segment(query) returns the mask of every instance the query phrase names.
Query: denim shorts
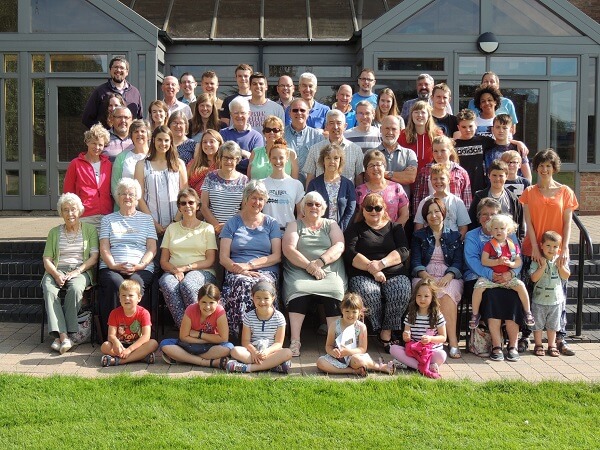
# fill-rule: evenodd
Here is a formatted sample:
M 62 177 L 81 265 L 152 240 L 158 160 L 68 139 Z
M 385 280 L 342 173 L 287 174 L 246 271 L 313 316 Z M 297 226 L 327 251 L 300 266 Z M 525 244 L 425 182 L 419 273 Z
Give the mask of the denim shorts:
M 182 341 L 179 339 L 164 339 L 159 346 L 162 347 L 168 345 L 178 345 L 187 352 L 193 355 L 198 356 L 204 354 L 210 350 L 213 346 L 217 345 L 225 347 L 230 350 L 234 347 L 232 343 L 228 342 L 217 344 L 211 344 L 207 343 L 199 344 L 193 344 Z

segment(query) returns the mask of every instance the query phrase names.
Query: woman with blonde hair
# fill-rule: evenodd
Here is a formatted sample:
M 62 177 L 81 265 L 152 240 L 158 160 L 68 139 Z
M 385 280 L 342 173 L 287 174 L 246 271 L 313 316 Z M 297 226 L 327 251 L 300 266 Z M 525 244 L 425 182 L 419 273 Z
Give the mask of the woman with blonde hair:
M 410 115 L 404 130 L 402 130 L 399 139 L 399 144 L 403 147 L 409 148 L 415 151 L 417 158 L 419 171 L 427 164 L 433 160 L 432 143 L 435 136 L 443 134 L 441 130 L 436 126 L 432 114 L 432 107 L 425 101 L 416 101 L 410 111 Z

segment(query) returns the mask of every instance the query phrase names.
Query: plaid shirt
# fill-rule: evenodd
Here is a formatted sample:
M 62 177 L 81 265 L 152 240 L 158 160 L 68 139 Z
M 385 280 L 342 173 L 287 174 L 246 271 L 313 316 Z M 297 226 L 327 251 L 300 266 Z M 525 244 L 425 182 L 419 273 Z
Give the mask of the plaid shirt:
M 450 177 L 450 193 L 460 197 L 468 210 L 472 201 L 472 195 L 469 176 L 467 171 L 458 164 L 451 162 Z M 430 189 L 430 174 L 431 166 L 435 163 L 429 163 L 422 168 L 416 179 L 412 200 L 412 209 L 414 215 L 420 203 L 425 197 L 434 194 Z

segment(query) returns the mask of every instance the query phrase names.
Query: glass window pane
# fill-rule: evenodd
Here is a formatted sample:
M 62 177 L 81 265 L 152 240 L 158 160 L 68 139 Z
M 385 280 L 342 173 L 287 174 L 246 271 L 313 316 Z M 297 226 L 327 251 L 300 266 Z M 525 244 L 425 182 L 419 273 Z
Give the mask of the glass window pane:
M 490 57 L 490 70 L 494 72 L 499 76 L 508 75 L 546 75 L 546 57 Z
M 85 149 L 83 142 L 83 135 L 87 128 L 81 122 L 81 114 L 90 95 L 95 88 L 93 87 L 69 86 L 67 87 L 58 87 L 58 139 L 59 161 L 64 162 L 69 162 Z
M 204 72 L 211 70 L 215 72 L 219 80 L 218 97 L 223 98 L 236 92 L 237 92 L 237 86 L 234 75 L 237 65 L 217 65 L 207 66 L 200 65 L 196 66 L 188 65 L 180 65 L 176 66 L 171 66 L 170 71 L 171 75 L 176 77 L 179 79 L 183 73 L 187 72 L 193 74 L 199 85 L 197 89 L 197 93 L 203 92 L 200 86 L 201 81 L 201 77 Z
M 540 93 L 539 89 L 531 88 L 523 88 L 514 87 L 510 88 L 502 88 L 502 93 L 504 97 L 511 99 L 515 107 L 515 111 L 519 122 L 516 127 L 515 139 L 522 141 L 527 145 L 531 152 L 535 152 L 539 147 L 538 143 L 539 113 L 539 101 Z
M 3 106 L 5 122 L 5 135 L 4 139 L 5 157 L 5 161 L 18 161 L 19 159 L 18 137 L 19 133 L 18 114 L 18 84 L 16 79 L 6 79 L 4 83 L 5 93 L 4 105 Z
M 444 71 L 444 58 L 378 58 L 378 70 L 387 71 L 414 71 L 423 72 Z
M 374 20 L 385 13 L 385 8 L 383 0 L 372 0 L 368 1 L 360 0 L 353 0 L 355 12 L 359 29 L 363 28 Z
M 576 76 L 578 72 L 577 68 L 578 58 L 567 58 L 551 57 L 551 75 L 558 76 Z
M 33 161 L 39 162 L 46 161 L 46 131 L 45 92 L 45 80 L 41 79 L 32 79 L 33 89 L 33 127 L 32 131 L 33 149 Z
M 47 195 L 47 178 L 45 170 L 33 170 L 33 195 Z
M 481 84 L 477 81 L 461 81 L 459 88 L 459 109 L 455 113 L 455 114 L 459 111 L 468 107 L 468 103 L 474 96 L 475 91 Z
M 71 33 L 101 33 L 105 34 L 116 33 L 130 33 L 128 29 L 100 10 L 86 1 L 74 0 L 31 0 L 31 31 L 35 33 L 64 33 L 66 29 Z
M 353 35 L 354 29 L 350 7 L 348 1 L 330 0 L 320 0 L 316 1 L 310 1 L 310 11 L 312 30 L 312 37 L 315 39 L 348 39 Z
M 6 73 L 16 73 L 18 70 L 18 59 L 16 54 L 5 54 L 4 57 L 4 69 Z
M 50 56 L 50 72 L 83 72 L 106 73 L 108 70 L 108 59 L 107 55 L 91 54 L 54 54 Z
M 589 58 L 588 77 L 588 84 L 589 88 L 587 121 L 588 125 L 587 149 L 587 161 L 590 163 L 597 163 L 596 154 L 597 145 L 596 140 L 596 106 L 597 102 L 596 95 L 596 82 L 598 58 Z
M 297 79 L 303 72 L 311 72 L 318 78 L 350 78 L 352 69 L 351 66 L 306 66 L 284 65 L 269 65 L 269 77 L 279 77 L 283 75 L 287 75 L 293 78 L 297 81 Z
M 207 39 L 210 37 L 211 25 L 214 12 L 214 1 L 203 2 L 201 7 L 197 7 L 194 3 L 187 0 L 175 0 L 171 11 L 167 32 L 174 38 L 180 38 L 189 37 Z
M 264 23 L 264 38 L 295 38 L 305 40 L 308 38 L 308 34 L 306 8 L 306 3 L 295 0 L 265 0 Z M 285 14 L 281 13 L 285 10 Z
M 160 29 L 164 28 L 163 27 L 170 2 L 163 0 L 137 0 L 134 5 L 133 10 Z
M 581 34 L 574 28 L 541 4 L 540 2 L 527 0 L 492 0 L 492 17 L 494 17 L 490 31 L 498 35 L 511 36 L 580 36 Z
M 399 25 L 390 32 L 394 34 L 415 34 L 419 35 L 423 34 L 462 35 L 479 35 L 479 0 L 438 0 L 433 2 Z
M 255 39 L 259 37 L 260 4 L 260 0 L 220 0 L 217 16 L 217 25 L 216 38 L 251 38 Z
M 416 84 L 416 76 L 410 79 L 400 80 L 386 80 L 378 79 L 377 84 L 378 91 L 386 87 L 387 87 L 393 90 L 396 97 L 398 108 L 401 110 L 403 103 L 408 100 L 413 99 L 417 97 Z M 435 81 L 437 83 L 446 82 L 446 80 L 441 78 L 440 79 L 436 78 Z
M 557 151 L 563 163 L 574 163 L 576 155 L 576 133 L 577 125 L 576 121 L 577 107 L 577 86 L 575 82 L 550 82 L 550 146 Z
M 18 32 L 18 0 L 3 0 L 0 4 L 0 32 Z
M 459 75 L 482 75 L 485 71 L 485 66 L 486 62 L 485 57 L 473 56 L 461 56 L 459 59 Z
M 62 192 L 62 189 L 64 185 L 64 181 L 66 174 L 66 170 L 62 169 L 59 169 L 58 172 L 58 181 L 59 191 Z
M 5 170 L 5 189 L 6 195 L 19 195 L 19 170 Z
M 32 55 L 32 71 L 35 73 L 41 73 L 45 72 L 45 55 L 41 54 L 36 54 Z

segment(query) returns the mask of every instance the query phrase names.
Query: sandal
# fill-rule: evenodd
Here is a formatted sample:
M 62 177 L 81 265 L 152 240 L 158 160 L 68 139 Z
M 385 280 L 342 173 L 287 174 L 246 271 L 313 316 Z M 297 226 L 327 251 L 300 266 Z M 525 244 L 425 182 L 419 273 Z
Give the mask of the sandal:
M 367 368 L 364 366 L 358 367 L 360 368 L 355 369 L 355 373 L 358 377 L 363 378 L 367 377 L 368 375 Z
M 450 346 L 449 349 L 449 357 L 453 359 L 457 359 L 461 358 L 461 353 L 459 348 Z
M 387 340 L 382 339 L 379 333 L 377 336 L 377 338 L 378 342 L 382 345 L 385 352 L 389 354 L 390 352 L 391 345 L 393 345 L 392 341 L 391 339 Z
M 154 364 L 155 362 L 155 356 L 154 352 L 150 352 L 144 359 L 144 361 L 148 364 Z
M 469 328 L 471 329 L 475 329 L 479 326 L 480 318 L 481 320 L 481 315 L 479 314 L 471 314 L 471 318 L 469 322 Z
M 225 356 L 226 357 L 222 357 L 218 360 L 219 362 L 218 366 L 215 367 L 212 362 L 216 360 L 214 359 L 210 359 L 209 366 L 211 368 L 218 368 L 222 370 L 226 370 L 227 366 L 227 364 L 229 361 L 229 357 Z
M 504 357 L 501 346 L 497 346 L 492 348 L 492 351 L 490 355 L 490 359 L 494 361 L 504 361 Z
M 525 325 L 530 328 L 534 326 L 535 326 L 535 320 L 531 312 L 530 311 L 526 313 L 525 314 Z
M 395 365 L 393 361 L 390 361 L 387 363 L 384 362 L 383 358 L 379 357 L 379 368 L 381 372 L 385 371 L 387 371 L 388 375 L 394 375 L 396 371 L 396 369 Z M 382 370 L 380 369 L 385 368 L 384 370 L 383 371 Z
M 549 356 L 554 357 L 558 357 L 560 356 L 560 352 L 556 346 L 548 346 L 548 350 L 547 351 Z
M 289 349 L 290 348 L 293 357 L 298 357 L 300 356 L 300 352 L 301 344 L 300 340 L 293 339 L 295 340 L 291 340 Z
M 545 351 L 544 350 L 543 345 L 535 345 L 533 352 L 535 356 L 542 357 L 545 355 Z
M 120 364 L 120 359 L 119 357 L 115 357 L 108 355 L 103 355 L 101 359 L 101 363 L 102 367 L 117 366 Z

